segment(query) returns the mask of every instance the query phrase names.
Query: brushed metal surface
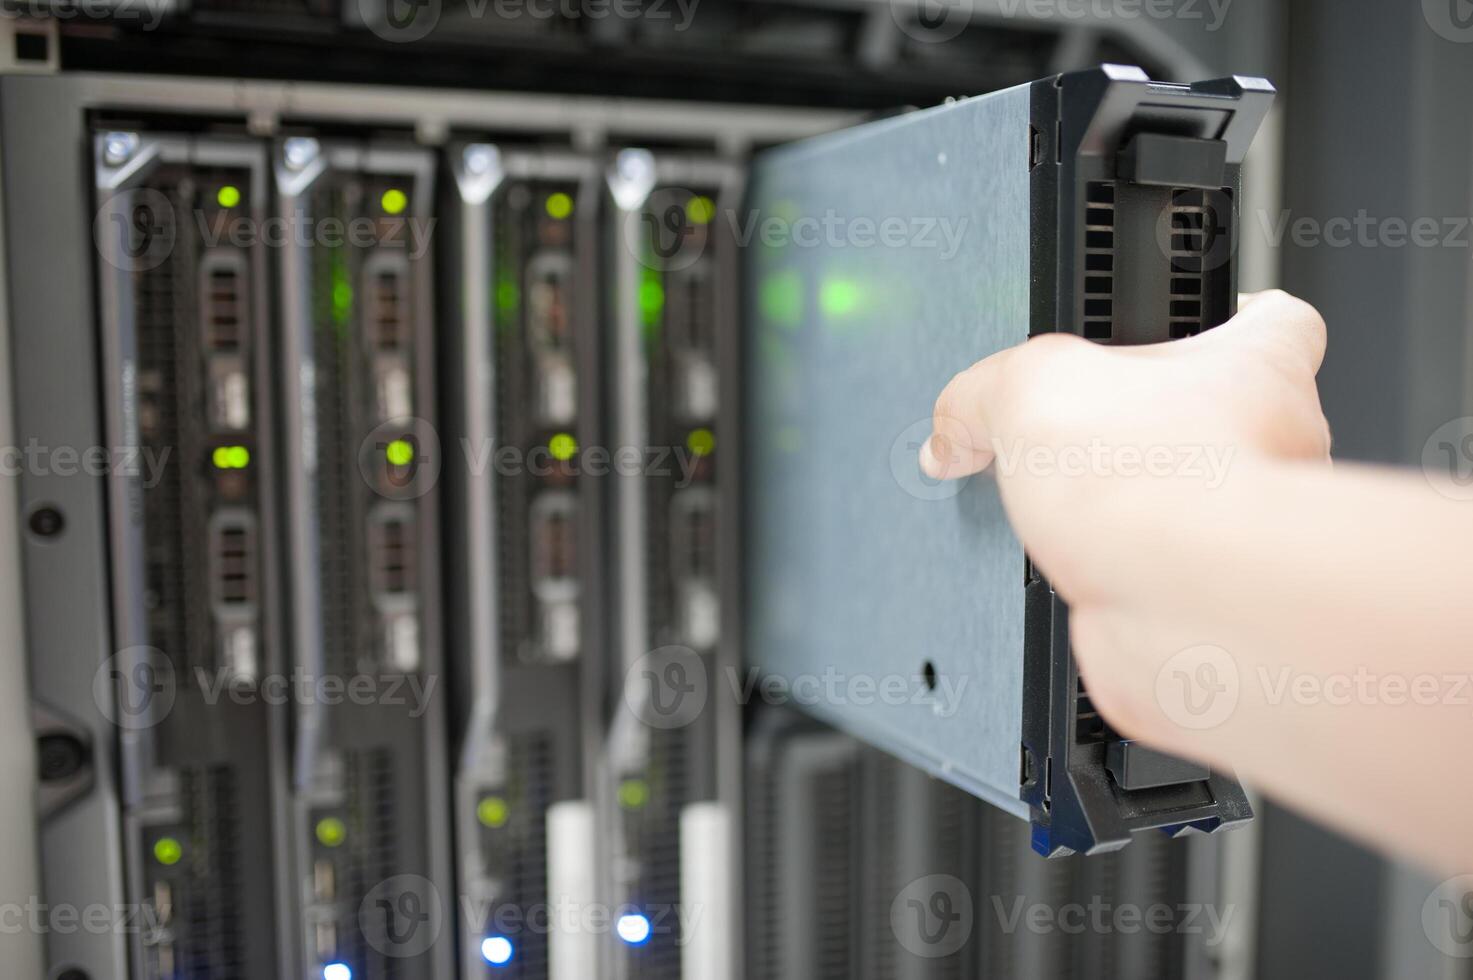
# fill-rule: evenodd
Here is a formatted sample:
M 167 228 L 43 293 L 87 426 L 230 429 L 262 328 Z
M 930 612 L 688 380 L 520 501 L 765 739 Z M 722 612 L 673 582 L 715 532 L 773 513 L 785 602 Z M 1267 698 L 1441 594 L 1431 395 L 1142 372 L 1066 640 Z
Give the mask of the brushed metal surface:
M 786 700 L 1021 816 L 1027 809 L 1017 800 L 1023 667 L 1023 551 L 1006 522 L 991 476 L 935 485 L 919 474 L 916 452 L 929 432 L 933 400 L 949 378 L 978 358 L 1026 339 L 1029 326 L 1029 88 L 1023 86 L 768 151 L 755 163 L 748 210 L 727 218 L 748 234 L 747 383 L 747 568 L 748 658 L 770 681 L 751 696 Z M 924 681 L 926 662 L 935 666 L 934 690 Z

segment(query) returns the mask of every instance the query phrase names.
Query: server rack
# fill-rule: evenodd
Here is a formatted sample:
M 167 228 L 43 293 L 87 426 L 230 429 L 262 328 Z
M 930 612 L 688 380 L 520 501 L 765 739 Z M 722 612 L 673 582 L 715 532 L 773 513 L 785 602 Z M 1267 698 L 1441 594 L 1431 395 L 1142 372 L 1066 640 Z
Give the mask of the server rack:
M 456 506 L 469 533 L 456 545 L 457 619 L 467 631 L 458 639 L 460 666 L 467 671 L 469 695 L 460 712 L 456 805 L 459 892 L 469 900 L 460 960 L 464 976 L 557 976 L 577 963 L 553 963 L 551 911 L 560 900 L 590 901 L 593 893 L 569 894 L 551 872 L 556 855 L 574 865 L 595 863 L 596 835 L 589 820 L 554 844 L 549 811 L 556 807 L 590 810 L 602 698 L 604 644 L 598 586 L 602 543 L 601 484 L 583 470 L 582 450 L 600 445 L 600 344 L 597 296 L 598 169 L 592 158 L 569 151 L 470 142 L 451 145 L 449 159 L 457 190 L 461 319 L 454 361 L 459 384 L 454 401 L 465 457 L 454 467 Z
M 101 434 L 90 434 L 89 393 L 70 391 L 59 403 L 45 388 L 94 356 L 100 337 L 91 315 L 98 296 L 89 283 L 59 288 L 53 257 L 73 257 L 56 264 L 85 269 L 92 264 L 92 243 L 75 232 L 90 225 L 91 213 L 53 199 L 42 213 L 36 186 L 62 188 L 91 181 L 87 157 L 66 149 L 88 145 L 94 115 L 116 116 L 123 110 L 140 120 L 134 129 L 215 134 L 227 130 L 269 153 L 279 181 L 288 148 L 284 139 L 270 145 L 266 134 L 315 136 L 325 157 L 343 161 L 336 171 L 348 179 L 368 171 L 349 160 L 381 159 L 385 141 L 356 140 L 355 134 L 417 125 L 423 144 L 435 148 L 445 132 L 494 133 L 508 160 L 528 142 L 573 143 L 580 153 L 598 158 L 600 147 L 654 146 L 655 159 L 743 158 L 747 147 L 791 139 L 852 121 L 843 114 L 636 104 L 607 100 L 571 105 L 552 99 L 304 85 L 287 90 L 270 84 L 199 82 L 181 86 L 176 80 L 71 77 L 3 80 L 0 84 L 0 120 L 7 136 L 6 204 L 13 221 L 6 228 L 13 272 L 9 298 L 19 356 L 35 367 L 34 376 L 17 375 L 17 401 L 26 432 L 51 432 L 56 442 L 102 442 Z M 23 481 L 26 512 L 37 516 L 25 554 L 30 581 L 28 617 L 35 688 L 46 703 L 47 732 L 74 738 L 91 751 L 81 779 L 48 782 L 48 808 L 44 831 L 48 898 L 81 904 L 111 895 L 124 896 L 116 839 L 123 823 L 117 812 L 110 747 L 117 733 L 100 713 L 91 688 L 93 671 L 114 648 L 104 621 L 88 615 L 60 615 L 56 596 L 69 595 L 84 608 L 102 567 L 101 501 L 85 485 L 58 483 L 28 475 Z M 306 865 L 301 854 L 322 852 L 321 842 L 307 841 L 278 874 L 283 924 L 276 934 L 294 969 L 315 951 L 317 919 L 308 922 L 300 913 L 314 904 L 316 860 Z M 118 936 L 55 933 L 47 936 L 53 973 L 77 968 L 94 977 L 127 975 L 125 942 Z M 683 845 L 678 890 L 691 895 L 705 870 L 688 859 L 702 854 L 689 840 L 718 841 L 710 853 L 733 855 L 718 863 L 737 868 L 735 849 L 718 846 L 722 835 L 732 836 L 730 810 L 689 807 L 678 825 L 692 834 Z M 729 462 L 735 412 L 732 385 L 724 385 L 713 434 L 721 438 L 722 465 L 716 472 L 721 514 L 731 514 L 736 470 Z M 586 815 L 554 805 L 547 821 L 548 837 L 566 841 L 569 826 L 581 847 L 607 847 L 609 825 L 593 826 Z M 454 320 L 452 296 L 469 297 L 473 283 L 453 281 L 463 262 L 442 252 L 437 263 L 445 289 L 439 309 L 440 339 L 448 348 L 456 344 L 443 325 Z M 738 801 L 742 781 L 730 763 L 740 744 L 732 739 L 718 745 L 717 799 Z M 306 281 L 313 255 L 321 259 L 322 249 L 285 247 L 271 266 L 287 296 L 288 264 L 297 263 L 296 282 Z M 273 391 L 285 391 L 296 382 L 281 367 L 302 362 L 285 348 L 292 340 L 283 328 L 270 358 Z M 447 434 L 455 430 L 459 399 L 452 396 L 434 427 L 441 433 L 444 470 L 460 465 Z M 307 429 L 284 417 L 280 430 L 297 446 L 251 456 L 255 461 L 294 462 Z M 447 647 L 446 676 L 455 679 L 467 674 L 468 649 L 454 639 Z M 296 588 L 309 565 L 285 559 L 293 589 L 285 621 L 298 626 Z M 719 663 L 734 663 L 735 623 L 725 621 L 717 646 L 728 652 L 704 655 Z M 603 688 L 611 711 L 624 709 L 618 666 L 612 663 Z M 734 555 L 735 522 L 721 521 L 716 530 L 718 552 Z M 452 828 L 469 813 L 462 799 L 459 812 L 444 806 L 433 819 L 439 828 Z M 446 920 L 465 895 L 463 888 L 437 887 Z M 478 935 L 462 932 L 459 963 L 473 962 Z M 301 807 L 286 814 L 291 835 L 317 827 L 303 819 Z M 573 894 L 610 896 L 605 882 L 585 882 L 572 889 Z M 295 748 L 310 728 L 295 709 L 289 727 Z M 64 519 L 64 532 L 44 535 L 45 514 L 51 508 Z M 617 385 L 612 361 L 602 360 L 596 375 L 604 387 Z M 601 247 L 617 255 L 621 245 L 608 246 L 608 213 L 599 236 Z M 299 397 L 278 399 L 284 416 L 304 403 Z M 285 328 L 289 318 L 279 298 L 268 302 Z M 43 336 L 30 327 L 40 321 L 55 324 L 55 333 Z M 453 176 L 459 148 L 452 142 L 445 154 Z M 282 653 L 300 659 L 303 646 L 283 642 Z M 406 193 L 416 207 L 429 196 L 416 189 Z M 415 413 L 435 421 L 434 400 Z M 672 176 L 670 182 L 700 190 L 699 182 Z M 718 594 L 730 595 L 736 586 L 728 579 L 718 584 Z M 717 709 L 736 714 L 736 704 L 716 698 Z M 287 217 L 286 196 L 278 194 L 276 215 Z M 447 925 L 435 950 L 446 948 L 453 929 Z M 584 530 L 598 542 L 610 525 Z M 731 371 L 735 360 L 728 351 L 720 370 Z M 549 858 L 548 876 L 558 878 L 557 860 Z M 337 449 L 358 458 L 351 440 Z M 472 370 L 448 355 L 440 363 Z M 727 680 L 712 669 L 713 690 Z M 302 771 L 288 762 L 279 771 L 294 775 Z M 686 962 L 685 974 L 708 976 Z M 593 795 L 618 789 L 602 783 Z M 449 240 L 442 235 L 434 244 L 442 251 Z M 597 352 L 607 358 L 607 334 Z M 461 736 L 458 710 L 452 738 Z M 561 937 L 549 936 L 549 956 Z M 711 144 L 708 150 L 691 151 L 694 143 Z M 836 838 L 851 832 L 834 823 Z M 730 331 L 717 341 L 735 344 Z M 596 739 L 602 739 L 604 718 L 600 718 Z M 277 479 L 287 487 L 284 464 Z M 422 160 L 428 153 L 418 149 L 410 154 Z M 453 543 L 459 532 L 439 535 Z M 65 351 L 50 348 L 55 342 L 68 345 Z M 400 434 L 424 434 L 415 426 Z M 597 446 L 595 435 L 580 442 Z M 435 563 L 422 566 L 434 575 Z M 741 914 L 728 903 L 733 919 Z M 868 838 L 883 843 L 883 833 Z
M 613 488 L 615 582 L 620 694 L 608 738 L 602 798 L 611 851 L 608 894 L 623 929 L 610 949 L 617 975 L 675 976 L 701 962 L 704 975 L 719 976 L 732 969 L 728 942 L 736 919 L 730 903 L 682 893 L 693 883 L 732 881 L 730 826 L 737 806 L 718 746 L 738 741 L 738 713 L 731 683 L 740 665 L 721 641 L 722 623 L 732 619 L 724 579 L 735 563 L 721 560 L 718 442 L 723 421 L 723 339 L 736 330 L 736 239 L 732 229 L 741 191 L 740 170 L 732 161 L 625 147 L 616 154 L 609 171 L 613 338 L 610 356 L 616 455 L 639 461 L 638 471 L 619 470 Z M 709 919 L 686 936 L 673 911 L 700 905 Z
M 114 693 L 120 736 L 128 893 L 146 924 L 131 936 L 133 975 L 156 978 L 203 972 L 246 977 L 273 977 L 283 964 L 272 937 L 281 903 L 272 869 L 282 830 L 283 713 L 262 699 L 262 678 L 280 670 L 279 605 L 272 572 L 277 544 L 265 255 L 236 231 L 261 221 L 266 209 L 265 154 L 260 146 L 240 139 L 183 137 L 108 129 L 94 137 L 102 333 L 109 445 L 123 450 L 109 480 L 116 654 L 97 679 L 99 696 Z
M 443 694 L 434 692 L 444 673 L 440 640 L 436 479 L 442 460 L 433 422 L 435 369 L 430 259 L 425 236 L 433 210 L 433 157 L 421 149 L 383 143 L 327 142 L 303 135 L 286 137 L 274 148 L 278 214 L 287 227 L 310 229 L 311 235 L 292 235 L 280 252 L 281 314 L 292 607 L 294 667 L 314 688 L 294 709 L 291 868 L 288 874 L 300 900 L 300 970 L 308 974 L 441 976 L 452 969 L 451 939 L 441 935 L 450 888 Z M 333 678 L 364 693 L 338 698 L 315 681 Z M 363 234 L 328 235 L 338 225 Z

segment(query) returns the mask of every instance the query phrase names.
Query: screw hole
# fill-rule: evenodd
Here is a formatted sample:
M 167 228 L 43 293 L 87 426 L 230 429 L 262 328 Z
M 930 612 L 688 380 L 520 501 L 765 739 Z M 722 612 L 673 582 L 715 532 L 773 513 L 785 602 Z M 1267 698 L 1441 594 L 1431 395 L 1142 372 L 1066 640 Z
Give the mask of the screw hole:
M 59 535 L 65 527 L 65 518 L 59 510 L 52 506 L 42 506 L 32 512 L 29 519 L 29 526 L 33 533 L 39 537 L 50 538 Z

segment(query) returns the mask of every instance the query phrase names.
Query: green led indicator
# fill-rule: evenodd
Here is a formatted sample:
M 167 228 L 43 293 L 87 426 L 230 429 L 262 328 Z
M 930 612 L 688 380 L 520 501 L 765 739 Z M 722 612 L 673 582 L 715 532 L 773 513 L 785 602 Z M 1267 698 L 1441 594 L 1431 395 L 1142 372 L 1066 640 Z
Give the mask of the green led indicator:
M 577 453 L 578 445 L 576 438 L 572 435 L 564 432 L 556 434 L 549 440 L 548 447 L 549 453 L 556 459 L 564 462 L 569 460 Z
M 498 310 L 504 314 L 509 314 L 515 312 L 519 303 L 519 288 L 515 281 L 503 280 L 497 284 L 495 296 Z
M 710 455 L 715 449 L 715 436 L 711 429 L 702 427 L 694 430 L 687 436 L 686 444 L 689 450 L 697 457 L 704 457 Z
M 212 453 L 212 463 L 218 470 L 235 470 L 248 468 L 251 458 L 249 449 L 244 446 L 233 445 L 216 447 Z
M 509 806 L 503 798 L 493 796 L 482 799 L 477 806 L 477 819 L 483 826 L 493 829 L 501 828 L 506 824 L 509 818 Z
M 557 220 L 564 220 L 572 214 L 574 207 L 573 199 L 568 194 L 561 192 L 555 192 L 548 197 L 545 203 L 546 214 Z
M 406 439 L 395 439 L 388 444 L 385 451 L 386 458 L 390 464 L 397 466 L 405 466 L 413 461 L 415 455 L 413 445 Z
M 333 313 L 335 321 L 340 324 L 346 321 L 351 311 L 353 303 L 353 290 L 351 284 L 344 278 L 338 278 L 333 282 L 332 295 Z
M 318 841 L 324 846 L 330 848 L 335 848 L 339 846 L 345 841 L 347 830 L 343 821 L 336 817 L 325 817 L 318 821 L 315 828 L 315 834 Z
M 391 188 L 383 193 L 380 203 L 385 213 L 392 216 L 400 215 L 408 207 L 408 197 L 402 190 Z
M 633 810 L 641 809 L 647 804 L 649 796 L 649 788 L 645 780 L 636 778 L 623 780 L 618 789 L 618 799 L 620 804 L 624 809 Z
M 860 290 L 858 284 L 850 280 L 836 280 L 827 280 L 821 284 L 819 294 L 819 306 L 826 317 L 842 317 L 853 313 L 860 307 Z
M 236 187 L 232 185 L 227 185 L 220 188 L 217 194 L 217 201 L 220 206 L 224 208 L 233 208 L 237 206 L 241 203 L 242 197 L 241 191 Z
M 765 318 L 782 327 L 791 328 L 797 327 L 802 321 L 804 305 L 804 284 L 797 272 L 789 270 L 768 275 L 760 284 L 758 299 L 760 310 Z
M 156 860 L 161 864 L 167 866 L 172 866 L 176 864 L 182 859 L 183 853 L 182 844 L 174 837 L 164 837 L 157 840 L 153 847 L 153 853 Z
M 707 225 L 715 215 L 716 211 L 715 203 L 711 198 L 704 196 L 694 196 L 686 203 L 686 215 L 688 220 L 695 225 Z
M 665 290 L 657 278 L 647 278 L 639 284 L 638 301 L 643 321 L 647 324 L 654 324 L 659 322 L 665 303 Z

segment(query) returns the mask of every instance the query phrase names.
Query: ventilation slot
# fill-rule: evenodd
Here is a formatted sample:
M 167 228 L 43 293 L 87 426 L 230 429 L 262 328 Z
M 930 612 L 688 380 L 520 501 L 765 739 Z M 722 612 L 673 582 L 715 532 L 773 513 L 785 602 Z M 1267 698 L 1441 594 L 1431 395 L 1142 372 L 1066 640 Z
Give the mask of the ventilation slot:
M 1208 224 L 1209 204 L 1206 191 L 1198 189 L 1177 189 L 1172 192 L 1170 211 L 1170 260 L 1172 269 L 1168 321 L 1170 338 L 1177 339 L 1198 334 L 1204 327 L 1206 258 L 1212 246 L 1212 230 Z
M 368 320 L 376 348 L 382 352 L 392 352 L 405 350 L 408 344 L 408 320 L 406 278 L 404 268 L 384 265 L 370 272 L 368 294 Z
M 416 584 L 414 553 L 414 532 L 411 515 L 394 513 L 380 516 L 370 524 L 370 538 L 372 589 L 376 595 L 400 595 L 414 592 Z
M 1085 686 L 1082 678 L 1077 678 L 1075 709 L 1075 735 L 1076 743 L 1085 744 L 1104 741 L 1112 735 L 1108 726 L 1095 708 Z
M 256 535 L 254 525 L 242 516 L 216 520 L 212 529 L 210 546 L 214 600 L 217 604 L 227 606 L 249 606 L 255 602 L 257 590 L 255 579 L 256 555 Z
M 1108 341 L 1113 338 L 1113 303 L 1116 243 L 1115 230 L 1115 187 L 1112 183 L 1092 182 L 1087 185 L 1085 224 L 1085 268 L 1083 298 L 1083 335 L 1089 340 Z
M 205 344 L 212 352 L 233 352 L 242 349 L 246 318 L 244 280 L 244 264 L 239 254 L 231 252 L 209 254 L 201 264 L 201 283 L 200 290 Z

